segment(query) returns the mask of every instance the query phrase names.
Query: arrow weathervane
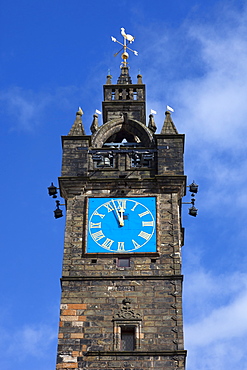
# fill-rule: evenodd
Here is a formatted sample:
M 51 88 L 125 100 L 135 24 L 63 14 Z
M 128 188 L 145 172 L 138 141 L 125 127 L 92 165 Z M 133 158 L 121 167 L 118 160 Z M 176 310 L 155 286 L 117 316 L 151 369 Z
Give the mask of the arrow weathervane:
M 116 42 L 122 46 L 122 47 L 118 52 L 113 55 L 116 56 L 123 50 L 124 50 L 121 56 L 123 60 L 122 62 L 125 67 L 127 66 L 127 60 L 129 57 L 129 53 L 128 55 L 127 49 L 134 53 L 134 55 L 138 56 L 138 52 L 134 50 L 127 46 L 127 45 L 132 43 L 133 42 L 135 38 L 132 35 L 128 34 L 125 33 L 125 30 L 122 26 L 121 31 L 121 35 L 122 35 L 124 39 L 124 43 L 119 42 L 115 37 L 111 36 L 112 41 L 115 42 Z

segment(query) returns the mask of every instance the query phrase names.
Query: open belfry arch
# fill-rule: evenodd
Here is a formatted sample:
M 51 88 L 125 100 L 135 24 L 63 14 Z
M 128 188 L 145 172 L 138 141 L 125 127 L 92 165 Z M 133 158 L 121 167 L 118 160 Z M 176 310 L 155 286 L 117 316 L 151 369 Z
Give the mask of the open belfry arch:
M 183 337 L 181 253 L 184 232 L 181 223 L 181 200 L 186 190 L 186 180 L 183 169 L 184 135 L 178 133 L 168 110 L 160 133 L 156 134 L 156 125 L 152 113 L 146 121 L 146 95 L 142 77 L 139 73 L 136 84 L 132 84 L 124 48 L 122 65 L 117 83 L 112 84 L 112 78 L 109 74 L 104 88 L 104 99 L 102 104 L 103 124 L 99 126 L 98 115 L 94 114 L 90 135 L 85 134 L 82 119 L 83 111 L 79 109 L 69 134 L 62 137 L 63 153 L 62 172 L 59 182 L 61 196 L 65 199 L 67 211 L 65 233 L 63 266 L 61 282 L 62 293 L 56 369 L 108 369 L 163 369 L 184 370 L 186 354 Z M 129 40 L 124 43 L 127 49 Z

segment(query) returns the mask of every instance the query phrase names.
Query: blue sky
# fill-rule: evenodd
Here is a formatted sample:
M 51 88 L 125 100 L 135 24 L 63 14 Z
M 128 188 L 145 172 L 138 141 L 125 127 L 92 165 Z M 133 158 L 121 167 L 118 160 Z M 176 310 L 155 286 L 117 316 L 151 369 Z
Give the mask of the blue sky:
M 157 111 L 155 122 L 161 130 L 167 103 L 175 109 L 173 119 L 179 132 L 186 134 L 185 168 L 189 183 L 195 180 L 200 186 L 196 204 L 199 210 L 197 219 L 187 216 L 188 205 L 184 206 L 183 224 L 186 229 L 183 251 L 185 345 L 188 351 L 187 370 L 221 370 L 244 369 L 247 358 L 246 348 L 247 334 L 247 283 L 246 216 L 247 150 L 246 146 L 247 126 L 247 6 L 245 1 L 189 0 L 120 1 L 46 0 L 41 2 L 9 0 L 2 2 L 0 14 L 0 84 L 2 188 L 1 193 L 1 265 L 0 346 L 1 352 L 0 367 L 5 369 L 46 370 L 55 368 L 63 243 L 64 219 L 55 220 L 53 216 L 54 202 L 47 194 L 47 186 L 60 175 L 61 161 L 61 135 L 66 135 L 73 123 L 78 106 L 84 108 L 83 123 L 88 134 L 95 108 L 101 110 L 102 90 L 109 68 L 115 82 L 119 74 L 120 58 L 112 56 L 119 49 L 109 36 L 120 38 L 120 28 L 125 26 L 126 32 L 136 36 L 133 48 L 139 51 L 139 57 L 130 56 L 130 72 L 134 82 L 140 69 L 147 89 L 147 113 L 152 109 Z

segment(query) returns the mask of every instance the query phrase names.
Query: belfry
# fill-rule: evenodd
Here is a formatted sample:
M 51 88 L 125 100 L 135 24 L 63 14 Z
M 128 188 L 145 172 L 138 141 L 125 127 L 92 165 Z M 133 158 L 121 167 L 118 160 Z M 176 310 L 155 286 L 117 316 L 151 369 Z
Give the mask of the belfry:
M 123 46 L 122 63 L 116 85 L 112 83 L 112 76 L 108 75 L 106 83 L 103 87 L 104 94 L 102 106 L 103 123 L 99 126 L 98 115 L 94 114 L 90 135 L 85 134 L 82 119 L 82 109 L 77 110 L 75 121 L 67 136 L 62 137 L 63 154 L 62 163 L 62 172 L 59 182 L 60 193 L 66 204 L 66 219 L 63 264 L 61 283 L 62 292 L 56 369 L 100 370 L 161 369 L 184 370 L 186 355 L 183 336 L 182 300 L 181 249 L 183 245 L 184 231 L 181 222 L 181 202 L 186 190 L 186 179 L 183 168 L 184 134 L 179 134 L 168 110 L 160 133 L 156 133 L 157 128 L 152 114 L 146 119 L 146 94 L 141 74 L 133 84 L 127 62 L 129 45 L 133 40 L 122 28 L 124 43 L 117 42 Z

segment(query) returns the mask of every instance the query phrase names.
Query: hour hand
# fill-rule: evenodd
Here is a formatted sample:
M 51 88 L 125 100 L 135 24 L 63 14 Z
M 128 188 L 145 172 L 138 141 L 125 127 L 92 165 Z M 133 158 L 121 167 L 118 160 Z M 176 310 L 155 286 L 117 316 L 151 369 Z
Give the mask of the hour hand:
M 122 207 L 121 206 L 119 210 L 120 214 L 120 226 L 124 226 L 124 220 L 123 216 L 124 212 L 124 208 Z
M 119 225 L 122 226 L 124 225 L 123 218 L 124 217 L 120 217 L 120 216 L 117 209 L 116 205 L 113 199 L 111 200 L 112 202 L 116 213 L 119 223 Z

